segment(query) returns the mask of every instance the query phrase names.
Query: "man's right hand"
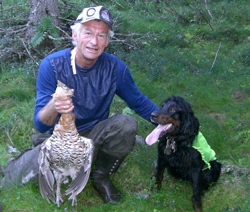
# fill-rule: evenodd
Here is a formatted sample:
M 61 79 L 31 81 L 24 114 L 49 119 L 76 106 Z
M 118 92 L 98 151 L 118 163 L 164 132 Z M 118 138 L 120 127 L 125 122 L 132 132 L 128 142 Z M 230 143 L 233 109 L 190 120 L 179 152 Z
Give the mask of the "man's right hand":
M 73 111 L 74 107 L 71 96 L 70 98 L 69 96 L 66 97 L 53 97 L 48 103 L 39 113 L 39 119 L 45 124 L 49 126 L 52 126 L 56 121 L 57 117 L 59 113 L 68 113 L 72 111 Z
M 72 98 L 67 96 L 68 97 L 58 97 L 54 98 L 54 104 L 55 110 L 59 113 L 68 113 L 72 111 L 73 111 L 74 107 L 72 100 Z

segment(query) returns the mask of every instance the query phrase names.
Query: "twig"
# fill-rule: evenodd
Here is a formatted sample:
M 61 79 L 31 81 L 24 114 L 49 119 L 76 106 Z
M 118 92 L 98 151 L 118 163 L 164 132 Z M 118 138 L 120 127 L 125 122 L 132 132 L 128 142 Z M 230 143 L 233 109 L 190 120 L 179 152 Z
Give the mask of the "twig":
M 23 39 L 20 40 L 22 41 L 24 48 L 25 46 L 25 48 L 31 59 L 35 62 L 38 67 L 39 65 L 38 61 L 37 63 L 36 61 L 31 55 L 26 46 L 24 41 L 23 40 Z
M 5 132 L 7 136 L 10 141 L 10 142 L 14 147 L 14 145 L 10 136 L 10 135 L 8 128 Z
M 218 54 L 219 51 L 221 46 L 221 42 L 220 41 L 219 47 L 216 53 L 214 61 L 210 70 L 210 72 L 211 72 L 213 68 L 217 58 Z
M 115 3 L 122 7 L 123 8 L 125 7 L 116 1 L 115 2 Z
M 135 36 L 144 36 L 150 33 L 148 32 L 147 34 L 143 34 L 133 33 L 128 34 L 116 33 L 114 34 L 116 35 L 128 37 Z
M 92 2 L 96 4 L 97 5 L 99 3 L 93 0 L 89 0 Z
M 187 0 L 184 0 L 185 2 L 188 6 L 189 7 L 194 11 L 196 12 L 194 8 L 189 4 Z
M 183 19 L 185 22 L 189 23 L 189 21 L 178 13 L 177 13 L 175 9 L 171 7 L 169 3 L 165 0 L 164 1 L 164 2 L 170 9 L 172 11 L 179 17 Z
M 40 2 L 38 2 L 36 6 L 31 12 L 31 14 L 36 14 L 37 10 L 38 6 L 39 8 Z
M 129 39 L 131 40 L 129 41 L 137 42 L 141 39 L 150 37 L 154 37 L 164 33 L 162 29 L 161 33 L 155 34 L 150 34 L 150 32 L 149 32 L 145 34 L 141 34 L 133 33 L 129 34 L 115 33 L 116 36 L 125 37 L 125 39 L 118 38 L 114 36 L 110 42 L 115 42 L 122 43 L 126 45 L 127 45 L 132 48 L 136 48 L 136 46 L 134 45 L 132 45 L 126 42 L 128 37 L 133 37 Z M 141 37 L 133 38 L 136 36 L 140 36 Z
M 210 27 L 213 31 L 214 30 L 210 23 L 205 16 L 201 11 L 198 4 L 196 0 L 193 1 L 196 3 L 196 7 L 198 8 L 198 11 L 200 14 L 204 19 Z
M 165 32 L 161 31 L 161 33 L 155 34 L 150 34 L 150 32 L 148 32 L 145 34 L 131 33 L 129 34 L 115 33 L 115 35 L 127 37 L 138 36 L 142 36 L 139 38 L 152 37 L 163 34 Z
M 210 11 L 208 7 L 207 0 L 203 0 L 205 1 L 205 6 L 211 18 L 214 19 L 214 18 Z
M 156 17 L 152 12 L 149 7 L 147 2 L 146 0 L 146 5 L 148 10 L 151 14 L 152 15 L 155 17 Z
M 5 31 L 6 31 L 6 35 L 9 34 L 7 35 L 11 35 L 15 34 L 15 35 L 26 30 L 27 29 L 27 25 L 18 25 L 20 26 L 15 26 L 7 28 Z
M 67 44 L 63 47 L 61 48 L 63 49 L 65 49 L 73 46 L 70 46 L 73 44 L 70 43 L 68 44 Z M 56 51 L 58 49 L 56 48 L 52 49 L 48 54 L 48 55 Z
M 132 48 L 136 48 L 136 46 L 129 44 L 125 42 L 127 40 L 121 40 L 114 37 L 113 38 L 111 41 L 112 42 L 120 42 Z M 114 39 L 116 40 L 113 40 Z
M 53 26 L 55 27 L 65 34 L 67 37 L 71 39 L 71 35 L 70 37 L 67 32 L 66 32 L 62 29 L 59 27 L 55 25 Z
M 67 37 L 64 37 L 56 38 L 50 35 L 46 32 L 43 33 L 49 38 L 49 39 L 59 41 L 63 40 L 67 40 L 71 39 L 71 37 L 67 35 Z

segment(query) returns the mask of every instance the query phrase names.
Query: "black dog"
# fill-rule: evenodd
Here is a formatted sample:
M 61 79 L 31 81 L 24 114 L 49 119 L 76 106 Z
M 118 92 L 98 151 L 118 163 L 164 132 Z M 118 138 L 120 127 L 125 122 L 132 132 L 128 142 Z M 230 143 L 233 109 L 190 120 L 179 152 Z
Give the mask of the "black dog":
M 192 200 L 193 206 L 195 212 L 202 212 L 202 206 L 201 199 L 204 190 L 207 190 L 211 184 L 216 182 L 219 178 L 221 170 L 221 163 L 217 162 L 214 152 L 207 143 L 205 139 L 199 131 L 199 122 L 191 108 L 189 103 L 185 102 L 181 97 L 172 96 L 163 102 L 160 110 L 151 113 L 151 121 L 155 123 L 159 124 L 155 131 L 154 131 L 147 137 L 146 141 L 150 146 L 159 139 L 158 148 L 158 160 L 156 178 L 157 189 L 160 190 L 163 177 L 165 167 L 170 174 L 177 178 L 189 181 L 192 186 L 193 190 Z M 200 150 L 199 143 L 203 143 L 208 154 L 206 154 Z M 205 163 L 202 158 L 207 156 L 211 156 Z

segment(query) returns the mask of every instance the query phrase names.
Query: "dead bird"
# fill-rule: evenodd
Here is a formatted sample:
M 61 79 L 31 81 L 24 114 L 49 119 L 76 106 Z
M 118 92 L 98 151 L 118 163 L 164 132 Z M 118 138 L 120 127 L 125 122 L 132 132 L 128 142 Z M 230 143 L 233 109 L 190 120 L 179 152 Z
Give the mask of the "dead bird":
M 38 160 L 39 166 L 39 188 L 41 196 L 49 202 L 51 201 L 60 207 L 60 201 L 63 202 L 61 195 L 61 186 L 62 182 L 67 182 L 69 176 L 71 177 L 72 181 L 69 187 L 66 191 L 66 195 L 72 194 L 67 200 L 72 200 L 72 206 L 77 205 L 77 201 L 76 197 L 85 187 L 89 178 L 93 156 L 94 145 L 92 140 L 84 137 L 80 136 L 75 125 L 75 115 L 71 112 L 65 114 L 61 114 L 58 124 L 56 124 L 52 135 L 41 144 Z M 58 97 L 73 96 L 72 91 L 66 85 L 59 81 L 58 82 L 57 88 L 52 97 Z M 56 179 L 56 200 L 55 202 L 54 189 L 54 182 Z

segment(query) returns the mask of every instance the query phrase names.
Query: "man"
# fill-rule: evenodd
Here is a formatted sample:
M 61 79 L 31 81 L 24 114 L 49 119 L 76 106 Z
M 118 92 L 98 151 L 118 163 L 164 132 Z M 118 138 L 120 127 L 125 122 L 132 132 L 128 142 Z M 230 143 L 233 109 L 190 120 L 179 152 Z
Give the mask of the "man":
M 136 86 L 127 66 L 115 56 L 104 52 L 113 34 L 112 29 L 112 17 L 110 11 L 101 5 L 100 7 L 84 8 L 72 28 L 73 49 L 66 49 L 47 56 L 40 65 L 37 80 L 37 96 L 34 117 L 34 124 L 36 129 L 42 133 L 33 137 L 33 143 L 38 144 L 44 141 L 53 131 L 54 126 L 58 121 L 60 114 L 73 111 L 76 118 L 76 124 L 78 132 L 83 136 L 93 139 L 95 143 L 95 168 L 92 170 L 90 178 L 93 186 L 100 195 L 105 203 L 109 202 L 116 203 L 121 199 L 121 192 L 109 181 L 109 175 L 117 171 L 118 168 L 127 155 L 133 150 L 135 139 L 137 132 L 137 123 L 132 117 L 124 115 L 118 115 L 108 118 L 109 115 L 110 105 L 115 94 L 122 98 L 130 108 L 149 121 L 151 112 L 159 109 L 149 99 L 140 92 Z M 38 173 L 38 165 L 37 158 L 39 150 L 39 145 L 31 150 L 26 150 L 17 158 L 9 162 L 5 172 L 5 182 L 18 182 L 23 183 L 27 182 L 32 178 L 36 178 Z M 74 96 L 65 98 L 53 98 L 51 95 L 55 92 L 57 85 L 57 79 L 74 90 Z

